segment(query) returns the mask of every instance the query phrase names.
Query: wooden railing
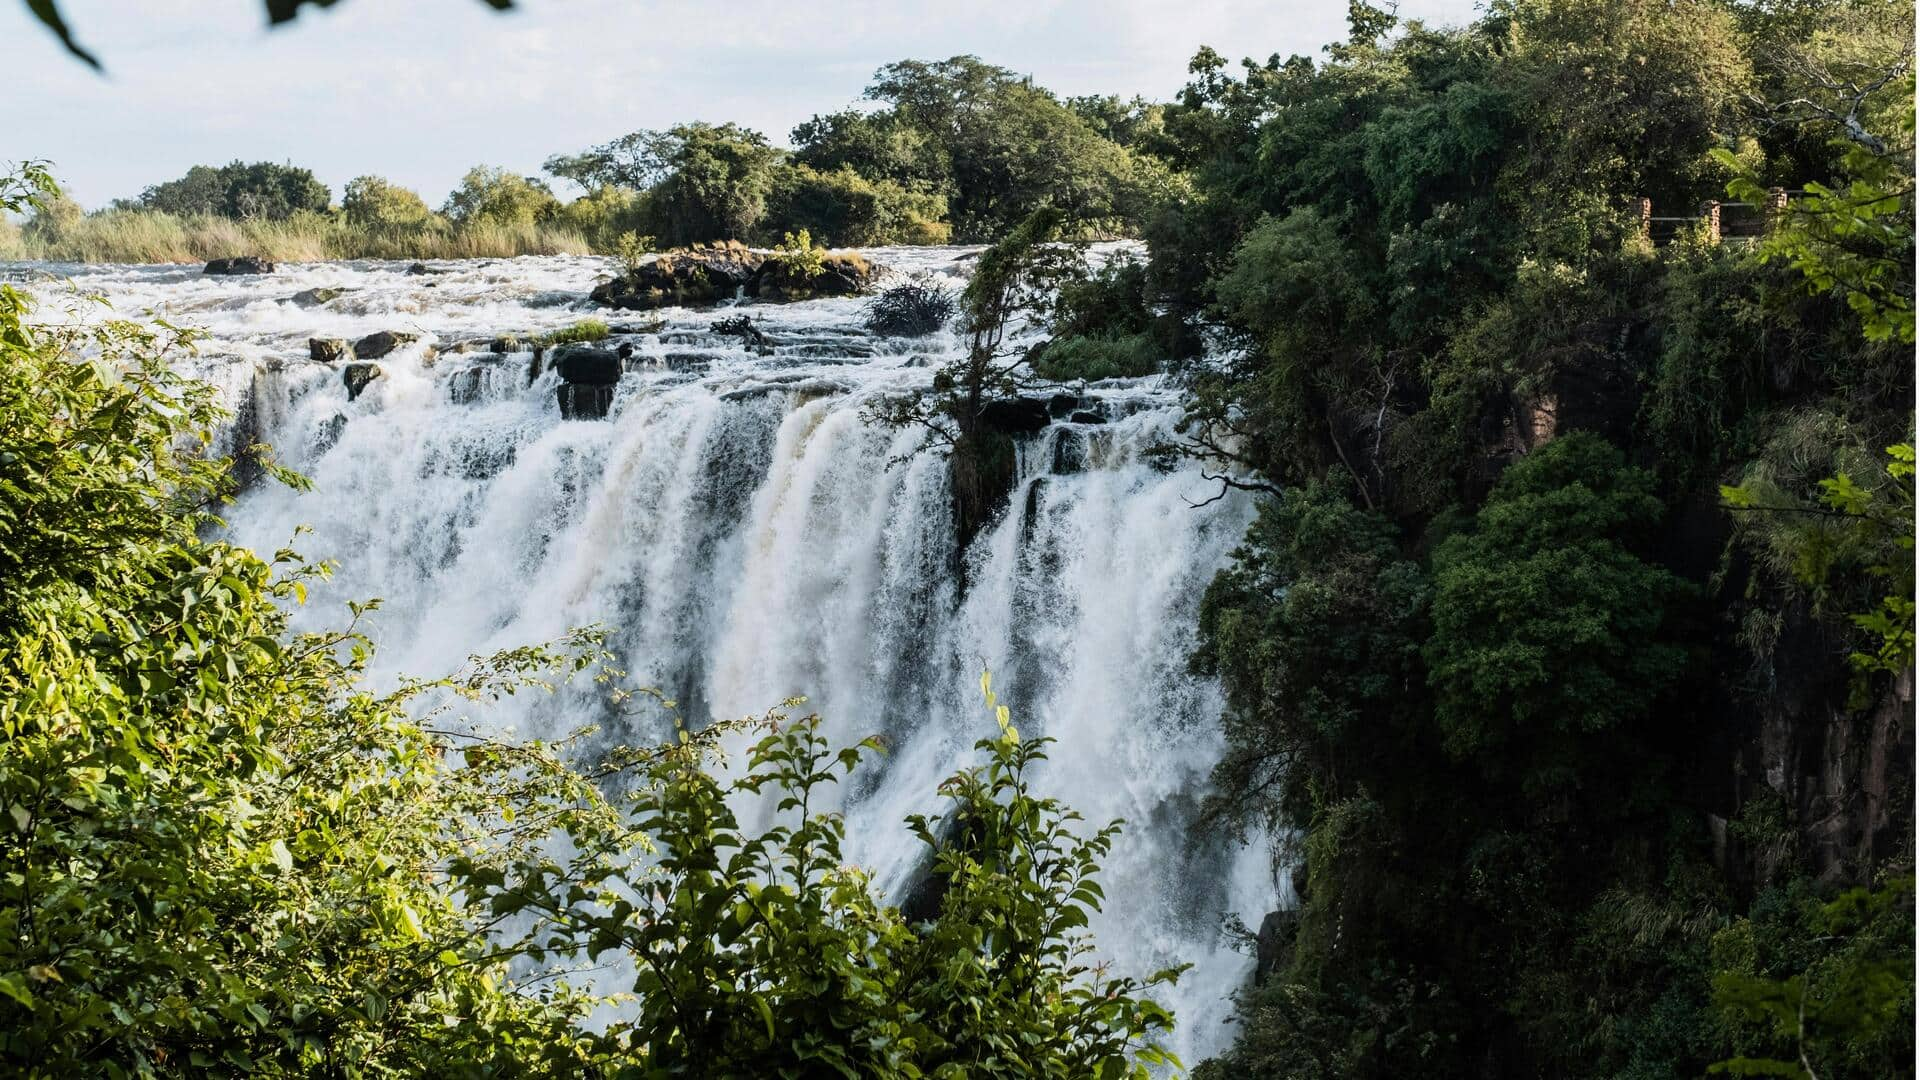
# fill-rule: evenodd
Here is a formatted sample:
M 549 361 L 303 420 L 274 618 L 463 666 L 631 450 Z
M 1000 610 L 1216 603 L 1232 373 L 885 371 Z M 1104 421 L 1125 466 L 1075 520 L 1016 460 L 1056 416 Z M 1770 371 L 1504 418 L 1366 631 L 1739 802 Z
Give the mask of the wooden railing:
M 1786 208 L 1789 196 L 1797 193 L 1774 187 L 1768 191 L 1769 199 L 1763 203 L 1705 201 L 1691 215 L 1667 216 L 1654 215 L 1652 200 L 1644 197 L 1637 200 L 1642 233 L 1656 246 L 1668 243 L 1687 227 L 1699 225 L 1710 243 L 1732 242 L 1751 243 L 1763 237 Z

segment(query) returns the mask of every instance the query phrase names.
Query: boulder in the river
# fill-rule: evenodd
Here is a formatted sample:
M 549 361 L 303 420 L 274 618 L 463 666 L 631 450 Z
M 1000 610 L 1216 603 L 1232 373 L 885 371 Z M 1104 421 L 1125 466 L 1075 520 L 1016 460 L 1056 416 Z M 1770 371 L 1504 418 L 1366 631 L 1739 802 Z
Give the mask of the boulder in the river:
M 362 338 L 354 343 L 353 350 L 356 358 L 363 360 L 377 359 L 386 356 L 402 346 L 419 340 L 419 335 L 403 332 L 381 331 Z
M 290 298 L 290 302 L 303 307 L 315 307 L 325 305 L 350 290 L 331 287 L 317 287 L 297 293 Z
M 276 267 L 274 262 L 262 256 L 241 256 L 211 260 L 204 265 L 203 274 L 216 275 L 236 275 L 269 274 L 274 272 Z
M 332 363 L 348 359 L 352 354 L 352 346 L 346 340 L 337 338 L 310 338 L 309 343 L 310 358 L 317 362 Z
M 566 346 L 555 350 L 552 360 L 553 367 L 563 382 L 575 384 L 600 385 L 611 385 L 619 380 L 622 370 L 621 356 L 614 350 L 594 347 Z
M 349 400 L 356 400 L 371 381 L 382 376 L 382 371 L 378 364 L 360 362 L 347 364 L 342 371 L 343 381 L 349 396 Z
M 416 276 L 446 273 L 446 269 L 429 267 L 424 262 L 414 262 L 407 267 L 404 274 Z
M 616 388 L 610 384 L 580 384 L 562 382 L 555 392 L 563 419 L 578 420 L 595 420 L 604 419 L 610 410 Z
M 1051 421 L 1052 417 L 1046 400 L 1034 398 L 1008 398 L 989 402 L 981 409 L 980 422 L 987 429 L 1010 435 L 1032 434 L 1045 428 Z
M 554 351 L 551 364 L 561 381 L 555 393 L 564 419 L 604 419 L 611 408 L 615 387 L 622 373 L 623 360 L 616 350 L 585 346 L 562 346 Z

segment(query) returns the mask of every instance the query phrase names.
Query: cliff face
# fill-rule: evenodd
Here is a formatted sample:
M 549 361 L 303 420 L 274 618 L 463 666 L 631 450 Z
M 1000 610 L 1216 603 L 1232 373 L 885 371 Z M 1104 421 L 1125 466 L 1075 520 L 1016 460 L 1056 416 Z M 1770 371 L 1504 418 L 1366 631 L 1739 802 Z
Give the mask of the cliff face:
M 1723 870 L 1736 880 L 1751 882 L 1771 879 L 1788 852 L 1751 837 L 1733 836 L 1729 825 L 1759 799 L 1775 799 L 1783 808 L 1798 850 L 1817 879 L 1832 884 L 1862 884 L 1870 880 L 1874 869 L 1891 858 L 1911 854 L 1914 738 L 1913 669 L 1877 683 L 1865 708 L 1849 708 L 1850 681 L 1845 675 L 1846 644 L 1803 613 L 1795 613 L 1785 627 L 1774 659 L 1772 692 L 1754 698 L 1754 711 L 1735 730 L 1741 738 L 1732 757 L 1732 807 L 1712 819 Z

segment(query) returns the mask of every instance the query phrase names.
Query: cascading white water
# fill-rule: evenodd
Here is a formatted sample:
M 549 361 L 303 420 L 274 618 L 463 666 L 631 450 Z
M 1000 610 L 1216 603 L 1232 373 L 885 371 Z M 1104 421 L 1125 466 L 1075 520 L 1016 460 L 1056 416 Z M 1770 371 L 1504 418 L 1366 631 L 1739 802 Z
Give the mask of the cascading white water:
M 841 300 L 743 307 L 778 344 L 764 356 L 710 330 L 714 312 L 660 311 L 665 325 L 619 339 L 635 346 L 607 421 L 562 420 L 551 371 L 528 380 L 530 355 L 442 351 L 463 339 L 552 330 L 586 317 L 585 293 L 609 268 L 605 259 L 556 257 L 441 264 L 424 276 L 387 263 L 313 264 L 262 277 L 204 278 L 193 268 L 60 268 L 126 316 L 148 309 L 211 333 L 191 371 L 222 386 L 242 418 L 235 439 L 258 436 L 315 483 L 309 494 L 262 483 L 243 495 L 229 515 L 235 538 L 270 551 L 310 524 L 299 550 L 339 562 L 338 574 L 299 617 L 308 625 L 338 625 L 345 599 L 384 598 L 370 628 L 382 645 L 381 672 L 445 673 L 473 653 L 553 638 L 576 625 L 603 623 L 634 681 L 662 688 L 693 718 L 747 715 L 802 694 L 840 742 L 883 733 L 892 749 L 842 788 L 851 851 L 896 898 L 909 886 L 922 852 L 900 819 L 940 809 L 936 782 L 973 759 L 971 744 L 993 730 L 976 683 L 986 667 L 1023 730 L 1057 739 L 1038 785 L 1095 821 L 1129 822 L 1103 873 L 1110 905 L 1094 925 L 1100 952 L 1138 975 L 1182 961 L 1195 966 L 1165 998 L 1181 1019 L 1175 1048 L 1191 1062 L 1225 1042 L 1228 999 L 1252 964 L 1219 930 L 1229 914 L 1256 924 L 1278 894 L 1264 848 L 1195 837 L 1188 826 L 1220 747 L 1218 688 L 1187 671 L 1197 601 L 1252 517 L 1249 502 L 1186 469 L 1159 469 L 1143 455 L 1177 416 L 1176 394 L 1154 378 L 1087 388 L 1105 422 L 1056 421 L 1021 443 L 1017 484 L 1005 513 L 958 553 L 944 461 L 922 448 L 922 433 L 878 428 L 861 419 L 868 399 L 923 388 L 956 339 L 874 340 L 860 331 L 861 302 Z M 357 337 L 382 329 L 428 335 L 378 362 L 383 374 L 351 401 L 338 369 L 307 360 L 308 336 Z M 605 718 L 583 690 L 513 705 L 524 731 L 547 738 Z M 969 266 L 961 249 L 888 249 L 868 253 L 881 265 L 961 279 Z M 319 307 L 292 302 L 293 293 L 322 286 L 347 290 Z M 655 729 L 611 733 L 645 742 Z

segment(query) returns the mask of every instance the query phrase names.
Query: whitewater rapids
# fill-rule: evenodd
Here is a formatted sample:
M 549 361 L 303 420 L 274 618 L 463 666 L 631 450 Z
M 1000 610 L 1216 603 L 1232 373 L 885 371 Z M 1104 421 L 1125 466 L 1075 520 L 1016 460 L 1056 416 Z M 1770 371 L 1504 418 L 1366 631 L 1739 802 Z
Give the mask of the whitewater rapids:
M 436 263 L 426 275 L 389 262 L 303 264 L 258 277 L 204 277 L 197 267 L 41 267 L 107 299 L 118 316 L 156 315 L 209 332 L 188 371 L 219 386 L 239 418 L 230 440 L 261 439 L 314 484 L 307 494 L 260 482 L 230 508 L 232 538 L 267 552 L 297 540 L 303 555 L 338 561 L 338 572 L 298 617 L 305 628 L 341 625 L 347 599 L 383 598 L 368 627 L 381 646 L 378 675 L 449 673 L 470 654 L 552 639 L 574 626 L 603 623 L 633 682 L 661 688 L 691 719 L 743 716 L 803 695 L 837 743 L 882 734 L 892 749 L 840 786 L 850 851 L 896 900 L 908 889 L 922 851 L 901 818 L 941 809 L 936 782 L 976 758 L 970 746 L 995 730 L 977 685 L 985 667 L 1023 732 L 1057 739 L 1036 786 L 1099 823 L 1118 816 L 1128 823 L 1102 873 L 1109 907 L 1094 923 L 1099 953 L 1133 975 L 1184 962 L 1195 965 L 1161 1000 L 1179 1016 L 1174 1048 L 1191 1065 L 1229 1040 L 1230 999 L 1253 965 L 1220 931 L 1231 915 L 1255 926 L 1280 898 L 1265 845 L 1196 839 L 1189 826 L 1221 746 L 1219 688 L 1187 671 L 1199 596 L 1251 521 L 1252 503 L 1185 468 L 1158 468 L 1144 453 L 1178 417 L 1177 393 L 1156 377 L 1076 389 L 1105 422 L 1056 421 L 1019 443 L 1018 481 L 1005 513 L 958 553 L 945 466 L 918 434 L 863 423 L 862 403 L 919 389 L 961 346 L 955 336 L 879 340 L 864 333 L 859 299 L 636 314 L 591 309 L 584 296 L 613 264 L 584 256 Z M 555 330 L 591 316 L 639 331 L 606 421 L 562 420 L 551 370 L 528 381 L 529 355 L 450 351 L 460 341 Z M 384 329 L 424 336 L 377 362 L 383 373 L 352 401 L 338 369 L 307 360 L 308 337 L 357 338 Z M 607 719 L 587 687 L 542 700 L 514 699 L 508 721 L 527 735 L 550 739 Z M 871 250 L 877 264 L 965 281 L 967 249 Z M 717 317 L 749 313 L 776 344 L 769 356 L 709 329 Z M 320 306 L 291 299 L 315 287 L 343 290 Z M 650 723 L 608 736 L 643 743 L 661 732 Z M 64 288 L 43 277 L 28 288 L 52 294 Z

